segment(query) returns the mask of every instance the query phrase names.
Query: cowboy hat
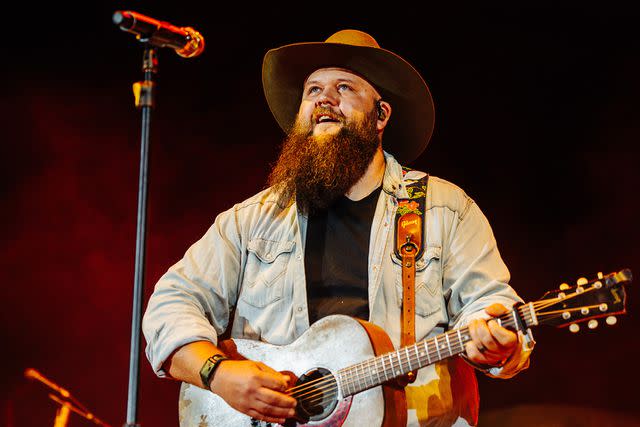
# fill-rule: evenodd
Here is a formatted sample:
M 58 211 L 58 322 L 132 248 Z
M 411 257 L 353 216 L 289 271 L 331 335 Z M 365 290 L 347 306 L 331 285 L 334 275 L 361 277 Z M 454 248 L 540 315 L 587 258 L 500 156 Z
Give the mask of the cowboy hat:
M 373 37 L 366 33 L 357 30 L 347 29 L 335 33 L 323 42 L 312 42 L 291 44 L 269 50 L 263 59 L 262 76 L 263 87 L 268 105 L 278 124 L 286 133 L 292 128 L 301 102 L 304 81 L 314 71 L 320 68 L 339 67 L 353 71 L 364 78 L 377 89 L 383 99 L 391 104 L 393 111 L 393 117 L 388 123 L 383 144 L 384 149 L 394 155 L 400 162 L 408 163 L 416 159 L 426 147 L 432 134 L 434 125 L 434 108 L 432 98 L 427 85 L 417 70 L 400 56 L 381 48 Z

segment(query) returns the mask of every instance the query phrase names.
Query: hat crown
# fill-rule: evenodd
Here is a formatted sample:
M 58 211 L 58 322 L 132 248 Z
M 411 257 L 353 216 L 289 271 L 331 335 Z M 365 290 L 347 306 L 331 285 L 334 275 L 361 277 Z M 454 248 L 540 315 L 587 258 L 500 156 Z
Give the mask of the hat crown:
M 358 30 L 349 29 L 345 29 L 337 32 L 330 36 L 325 42 L 328 43 L 335 43 L 351 45 L 365 47 L 370 47 L 379 48 L 380 46 L 373 37 L 366 33 Z

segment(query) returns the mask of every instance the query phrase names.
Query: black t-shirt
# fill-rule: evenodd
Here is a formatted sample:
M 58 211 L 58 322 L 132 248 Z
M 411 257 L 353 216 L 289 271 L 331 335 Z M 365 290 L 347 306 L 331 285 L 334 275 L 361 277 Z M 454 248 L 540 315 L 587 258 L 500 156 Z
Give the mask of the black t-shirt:
M 306 277 L 309 318 L 311 324 L 323 317 L 332 314 L 344 314 L 367 320 L 369 316 L 368 295 L 368 260 L 371 225 L 381 189 L 381 186 L 362 200 L 353 201 L 343 196 L 326 210 L 322 210 L 309 215 L 306 240 L 305 257 L 305 273 Z

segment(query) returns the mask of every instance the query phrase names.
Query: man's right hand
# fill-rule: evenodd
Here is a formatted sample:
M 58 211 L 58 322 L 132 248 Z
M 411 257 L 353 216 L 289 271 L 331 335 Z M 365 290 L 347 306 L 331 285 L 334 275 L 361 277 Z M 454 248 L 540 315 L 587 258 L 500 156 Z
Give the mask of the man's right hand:
M 212 392 L 218 395 L 223 399 L 233 408 L 254 418 L 268 422 L 284 424 L 286 418 L 291 418 L 295 415 L 296 400 L 283 392 L 288 389 L 291 378 L 274 370 L 263 363 L 246 360 L 239 361 L 235 360 L 224 360 L 217 368 L 210 386 Z

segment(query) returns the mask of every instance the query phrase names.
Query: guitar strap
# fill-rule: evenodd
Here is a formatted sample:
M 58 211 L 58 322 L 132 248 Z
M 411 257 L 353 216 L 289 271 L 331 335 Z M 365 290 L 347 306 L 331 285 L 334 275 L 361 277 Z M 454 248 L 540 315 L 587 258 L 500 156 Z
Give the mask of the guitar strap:
M 402 269 L 402 292 L 403 296 L 401 320 L 402 324 L 401 333 L 401 346 L 405 347 L 415 343 L 415 262 L 420 259 L 424 252 L 423 217 L 425 210 L 428 179 L 428 174 L 418 180 L 410 183 L 405 186 L 409 197 L 405 199 L 398 199 L 398 206 L 395 219 L 395 228 L 396 240 L 395 255 L 401 261 Z M 407 373 L 406 380 L 410 383 L 415 382 L 417 370 Z M 403 167 L 403 176 L 412 169 Z

